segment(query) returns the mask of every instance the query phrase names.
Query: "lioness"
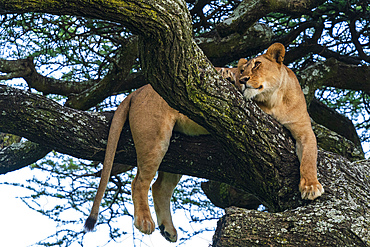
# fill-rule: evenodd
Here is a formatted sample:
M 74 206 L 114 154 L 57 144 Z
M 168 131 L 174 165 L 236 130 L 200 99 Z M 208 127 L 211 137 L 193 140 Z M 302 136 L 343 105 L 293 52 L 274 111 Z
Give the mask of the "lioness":
M 236 84 L 246 99 L 253 99 L 262 110 L 276 119 L 288 129 L 289 129 L 296 141 L 296 152 L 300 162 L 300 182 L 299 187 L 302 199 L 308 199 L 313 200 L 322 195 L 324 189 L 317 179 L 317 147 L 316 138 L 312 130 L 310 118 L 308 114 L 304 96 L 298 81 L 294 73 L 287 67 L 283 63 L 285 53 L 285 49 L 283 45 L 279 43 L 275 43 L 269 47 L 266 53 L 251 60 L 240 59 L 238 63 L 238 71 L 236 75 Z
M 150 185 L 168 148 L 173 130 L 192 136 L 197 135 L 208 134 L 208 131 L 171 107 L 153 89 L 150 85 L 146 85 L 132 93 L 120 104 L 115 113 L 110 128 L 104 163 L 99 186 L 90 214 L 85 223 L 85 229 L 91 232 L 97 220 L 100 204 L 109 179 L 117 145 L 124 123 L 128 117 L 137 155 L 137 174 L 132 183 L 132 195 L 134 206 L 134 226 L 145 234 L 151 234 L 155 228 L 155 224 L 151 216 L 148 203 L 148 193 Z M 304 97 L 294 73 L 282 63 L 285 52 L 284 46 L 280 44 L 274 44 L 268 48 L 266 53 L 248 62 L 244 58 L 239 61 L 238 68 L 226 69 L 218 69 L 224 78 L 234 81 L 246 99 L 253 99 L 266 112 L 274 117 L 288 128 L 296 139 L 297 153 L 301 163 L 301 179 L 299 187 L 304 199 L 314 199 L 323 193 L 323 189 L 317 179 L 316 170 L 316 161 L 317 153 L 316 140 L 311 128 L 310 119 L 307 112 Z M 170 199 L 174 189 L 182 175 L 173 174 L 159 171 L 157 179 L 152 187 L 152 192 L 157 220 L 161 233 L 168 241 L 173 242 L 177 241 L 177 232 L 173 225 L 170 209 Z

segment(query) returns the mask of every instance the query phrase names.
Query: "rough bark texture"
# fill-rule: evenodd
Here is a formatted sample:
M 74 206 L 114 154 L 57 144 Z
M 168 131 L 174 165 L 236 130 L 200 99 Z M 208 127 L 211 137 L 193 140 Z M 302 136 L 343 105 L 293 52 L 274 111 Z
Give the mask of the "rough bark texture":
M 235 208 L 226 208 L 226 213 L 218 223 L 217 229 L 213 239 L 213 246 L 217 247 L 224 246 L 370 246 L 369 226 L 370 222 L 370 180 L 368 174 L 370 167 L 369 161 L 363 161 L 351 163 L 344 158 L 327 153 L 320 153 L 319 158 L 319 169 L 320 179 L 326 189 L 325 195 L 313 203 L 309 203 L 304 206 L 278 213 L 271 213 Z
M 316 236 L 320 229 L 324 229 L 323 241 L 330 238 L 342 243 L 347 243 L 348 237 L 361 246 L 369 245 L 369 178 L 365 174 L 366 166 L 363 162 L 356 166 L 330 153 L 320 152 L 319 169 L 319 178 L 326 191 L 323 197 L 311 203 L 301 200 L 298 189 L 299 173 L 299 163 L 295 153 L 294 143 L 289 132 L 273 119 L 265 114 L 253 103 L 245 102 L 234 86 L 221 79 L 198 46 L 193 42 L 190 16 L 184 1 L 99 1 L 89 2 L 80 0 L 52 1 L 38 1 L 0 0 L 0 11 L 5 12 L 16 12 L 39 11 L 57 14 L 72 14 L 95 18 L 100 18 L 122 23 L 134 33 L 140 35 L 139 48 L 142 67 L 145 77 L 168 103 L 207 128 L 218 142 L 207 136 L 194 138 L 174 136 L 170 149 L 160 169 L 173 172 L 208 178 L 228 183 L 238 188 L 252 193 L 273 212 L 279 212 L 270 216 L 268 225 L 276 223 L 280 230 L 285 228 L 288 233 L 296 228 L 308 237 L 291 240 L 295 246 L 305 245 L 309 236 Z M 65 153 L 94 160 L 102 160 L 109 123 L 108 117 L 100 114 L 82 112 L 62 107 L 54 102 L 48 105 L 38 96 L 25 92 L 20 92 L 1 86 L 0 111 L 0 131 L 11 132 Z M 221 221 L 220 231 L 215 235 L 214 246 L 247 246 L 249 241 L 238 241 L 233 245 L 228 242 L 222 242 L 225 238 L 223 232 L 229 235 L 232 228 L 231 238 L 242 238 L 243 231 L 250 236 L 273 237 L 277 244 L 281 243 L 279 232 L 264 228 L 249 228 L 248 224 L 230 228 Z M 275 2 L 256 1 L 256 5 L 269 5 L 264 10 L 287 11 L 315 1 L 281 2 L 275 6 Z M 123 133 L 117 160 L 124 164 L 128 159 L 124 155 L 134 150 L 126 126 Z M 293 222 L 292 227 L 281 228 L 282 222 Z M 258 221 L 258 212 L 252 212 L 257 217 L 248 219 Z M 11 109 L 6 107 L 10 102 L 15 106 Z M 314 226 L 324 226 L 317 230 Z M 251 14 L 251 18 L 260 18 Z
M 362 90 L 368 94 L 370 91 L 370 87 L 368 81 L 369 76 L 370 78 L 370 67 L 365 65 L 361 65 L 363 66 L 345 64 L 333 58 L 332 58 L 325 61 L 316 63 L 308 67 L 299 74 L 298 77 L 307 102 L 311 102 L 314 97 L 315 90 L 323 86 L 334 87 L 342 89 L 357 90 L 355 91 Z M 352 80 L 348 80 L 349 77 Z
M 0 149 L 0 174 L 5 174 L 5 173 L 19 169 L 29 165 L 43 158 L 47 154 L 52 150 L 34 142 L 26 141 L 27 142 L 15 143 Z
M 52 93 L 69 96 L 66 105 L 76 109 L 86 110 L 95 105 L 103 99 L 112 94 L 137 88 L 148 83 L 145 79 L 142 72 L 137 72 L 132 74 L 128 74 L 129 66 L 125 65 L 124 59 L 117 60 L 121 66 L 115 66 L 108 75 L 98 82 L 87 81 L 79 83 L 71 81 L 64 81 L 46 77 L 36 72 L 32 58 L 27 59 L 11 60 L 0 60 L 0 71 L 8 74 L 1 77 L 3 78 L 24 78 L 30 87 L 46 94 Z M 365 65 L 361 67 L 343 64 L 335 60 L 331 59 L 330 61 L 316 64 L 300 72 L 300 80 L 303 87 L 310 115 L 314 121 L 343 136 L 354 143 L 362 154 L 361 157 L 364 157 L 359 137 L 353 124 L 349 119 L 332 109 L 327 107 L 314 98 L 314 93 L 316 89 L 325 86 L 334 86 L 346 89 L 358 90 L 359 86 L 366 91 L 366 76 L 369 68 Z M 217 62 L 225 62 L 229 59 L 236 59 L 239 53 L 243 54 L 252 52 L 256 47 L 251 45 L 251 40 L 244 37 L 238 46 L 228 46 L 233 43 L 228 39 L 224 43 L 224 39 L 220 40 L 215 37 L 205 39 L 201 38 L 196 39 L 201 47 L 206 49 L 207 57 L 211 56 L 211 60 Z M 137 48 L 137 39 L 131 39 L 121 51 L 122 54 L 127 54 L 130 59 L 136 58 Z M 343 149 L 341 144 L 332 146 L 328 149 L 334 142 L 327 142 L 325 150 Z M 235 54 L 231 52 L 227 55 L 227 50 L 219 49 L 215 49 L 216 46 L 226 47 L 237 47 Z M 345 78 L 352 78 L 355 73 L 361 75 L 365 75 L 365 77 L 358 76 L 355 85 Z M 348 152 L 341 152 L 333 151 L 344 155 Z M 255 26 L 251 29 L 257 29 Z M 339 73 L 340 76 L 335 76 Z
M 103 114 L 83 112 L 62 106 L 42 96 L 0 85 L 0 107 L 1 111 L 0 118 L 0 131 L 13 133 L 25 137 L 32 142 L 42 143 L 45 147 L 80 158 L 102 161 L 104 153 L 109 126 L 112 113 Z M 222 181 L 244 189 L 251 190 L 241 185 L 251 176 L 250 171 L 244 169 L 244 163 L 237 162 L 210 136 L 190 137 L 175 135 L 172 140 L 169 151 L 162 164 L 162 169 L 172 172 L 179 172 L 190 175 L 209 178 Z M 276 135 L 280 140 L 277 148 L 281 150 L 280 158 L 295 167 L 296 175 L 289 183 L 294 184 L 294 192 L 298 193 L 296 186 L 298 182 L 298 161 L 294 153 L 294 144 L 288 132 L 269 116 L 265 115 L 270 127 L 266 129 L 264 135 Z M 130 165 L 135 165 L 135 152 L 127 124 L 120 140 L 121 141 L 117 157 L 117 162 Z M 267 154 L 266 158 L 271 155 L 270 150 L 255 141 L 251 141 L 251 145 Z M 258 166 L 258 161 L 254 166 L 257 171 L 264 168 Z M 261 114 L 265 114 L 252 104 L 251 106 Z M 259 121 L 255 116 L 250 122 Z M 233 174 L 240 174 L 236 179 Z M 258 174 L 258 176 L 266 176 L 266 174 Z
M 312 127 L 316 136 L 317 140 L 318 146 L 323 149 L 340 155 L 346 158 L 351 161 L 355 161 L 364 159 L 364 154 L 362 150 L 361 145 L 360 147 L 344 137 L 336 133 L 321 125 L 316 123 L 312 123 Z
M 226 216 L 221 220 L 220 227 L 215 237 L 215 246 L 253 246 L 259 241 L 263 244 L 268 243 L 278 245 L 285 243 L 291 246 L 310 243 L 310 236 L 320 233 L 320 238 L 323 242 L 322 246 L 327 245 L 327 239 L 329 235 L 344 246 L 348 246 L 347 238 L 360 246 L 368 246 L 369 194 L 370 188 L 367 173 L 369 166 L 367 161 L 350 163 L 347 159 L 320 150 L 319 155 L 319 179 L 325 187 L 326 191 L 323 197 L 313 203 L 309 203 L 300 201 L 297 186 L 299 177 L 298 164 L 292 146 L 291 151 L 286 160 L 294 163 L 293 168 L 286 164 L 274 164 L 277 176 L 259 178 L 255 176 L 248 179 L 248 169 L 252 167 L 265 170 L 270 169 L 263 166 L 263 161 L 258 164 L 251 164 L 245 165 L 238 162 L 223 149 L 211 136 L 189 137 L 176 134 L 172 139 L 170 149 L 165 158 L 160 169 L 172 172 L 178 172 L 225 182 L 242 189 L 251 191 L 254 195 L 258 196 L 259 184 L 254 183 L 258 179 L 272 183 L 280 183 L 284 180 L 290 180 L 291 186 L 284 188 L 301 206 L 296 208 L 290 204 L 292 210 L 281 213 L 271 214 L 239 210 L 238 214 L 227 212 Z M 103 157 L 108 128 L 112 114 L 91 114 L 63 107 L 41 96 L 3 86 L 1 92 L 0 108 L 2 113 L 0 119 L 0 129 L 22 135 L 33 141 L 41 142 L 48 147 L 54 147 L 58 151 L 70 154 L 77 157 L 102 161 Z M 116 162 L 128 165 L 135 165 L 135 152 L 127 124 L 122 135 Z M 281 144 L 285 143 L 285 148 L 289 148 L 293 140 L 287 135 L 281 138 Z M 60 121 L 57 126 L 54 115 L 61 120 L 73 116 L 75 120 L 72 125 L 68 121 Z M 274 204 L 270 212 L 280 211 Z M 278 202 L 280 194 L 278 190 L 274 196 Z M 241 215 L 243 220 L 242 225 L 237 226 Z M 250 187 L 250 179 L 257 187 Z M 9 101 L 15 107 L 9 109 Z M 18 127 L 21 122 L 24 129 Z M 313 230 L 314 234 L 306 233 Z M 258 240 L 256 236 L 262 236 Z M 245 216 L 256 216 L 251 218 Z M 270 151 L 266 150 L 265 155 Z M 251 227 L 256 225 L 260 227 Z

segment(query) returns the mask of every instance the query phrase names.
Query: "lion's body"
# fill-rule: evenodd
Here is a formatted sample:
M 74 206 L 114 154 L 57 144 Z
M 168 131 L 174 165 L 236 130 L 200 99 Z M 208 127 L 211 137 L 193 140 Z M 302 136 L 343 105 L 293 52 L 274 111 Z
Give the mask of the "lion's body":
M 134 204 L 134 224 L 141 232 L 149 234 L 154 231 L 155 225 L 150 214 L 148 203 L 148 193 L 150 185 L 168 148 L 173 129 L 188 135 L 197 135 L 208 134 L 207 130 L 169 106 L 166 102 L 150 85 L 146 85 L 129 95 L 120 105 L 117 109 L 111 124 L 101 180 L 91 213 L 85 224 L 86 230 L 92 230 L 96 222 L 99 210 L 99 206 L 109 179 L 119 137 L 126 119 L 128 118 L 137 154 L 137 174 L 132 184 L 132 196 Z M 316 161 L 317 153 L 316 140 L 311 128 L 310 119 L 307 112 L 304 97 L 294 73 L 279 61 L 269 57 L 273 44 L 265 54 L 254 59 L 248 63 L 242 58 L 239 62 L 238 68 L 226 69 L 217 68 L 224 78 L 235 82 L 246 99 L 252 98 L 264 111 L 274 117 L 291 131 L 297 143 L 297 153 L 301 162 L 301 182 L 299 187 L 303 198 L 314 199 L 323 192 L 322 186 L 318 183 L 316 173 Z M 152 192 L 158 225 L 163 236 L 169 241 L 173 242 L 177 240 L 177 232 L 173 225 L 170 210 L 170 199 L 174 189 L 182 175 L 159 172 L 158 177 L 152 188 Z M 259 63 L 259 70 L 253 68 L 255 62 Z

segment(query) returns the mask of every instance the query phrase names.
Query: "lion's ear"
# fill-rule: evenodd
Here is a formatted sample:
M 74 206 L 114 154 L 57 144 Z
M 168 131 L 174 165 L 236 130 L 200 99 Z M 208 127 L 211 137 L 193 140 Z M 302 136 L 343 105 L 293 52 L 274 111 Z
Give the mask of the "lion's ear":
M 270 60 L 275 61 L 280 64 L 283 62 L 285 54 L 285 48 L 283 44 L 279 43 L 275 43 L 270 46 L 265 54 L 266 57 Z
M 242 58 L 238 61 L 238 65 L 237 65 L 239 72 L 241 68 L 241 67 L 248 62 L 246 59 Z

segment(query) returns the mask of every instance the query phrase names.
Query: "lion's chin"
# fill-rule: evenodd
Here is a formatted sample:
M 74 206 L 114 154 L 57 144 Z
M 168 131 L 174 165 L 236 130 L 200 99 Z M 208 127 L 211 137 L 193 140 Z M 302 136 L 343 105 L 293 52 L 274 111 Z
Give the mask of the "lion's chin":
M 246 88 L 243 84 L 242 87 L 242 92 L 243 96 L 246 100 L 250 100 L 252 99 L 260 93 L 258 89 L 250 88 Z

